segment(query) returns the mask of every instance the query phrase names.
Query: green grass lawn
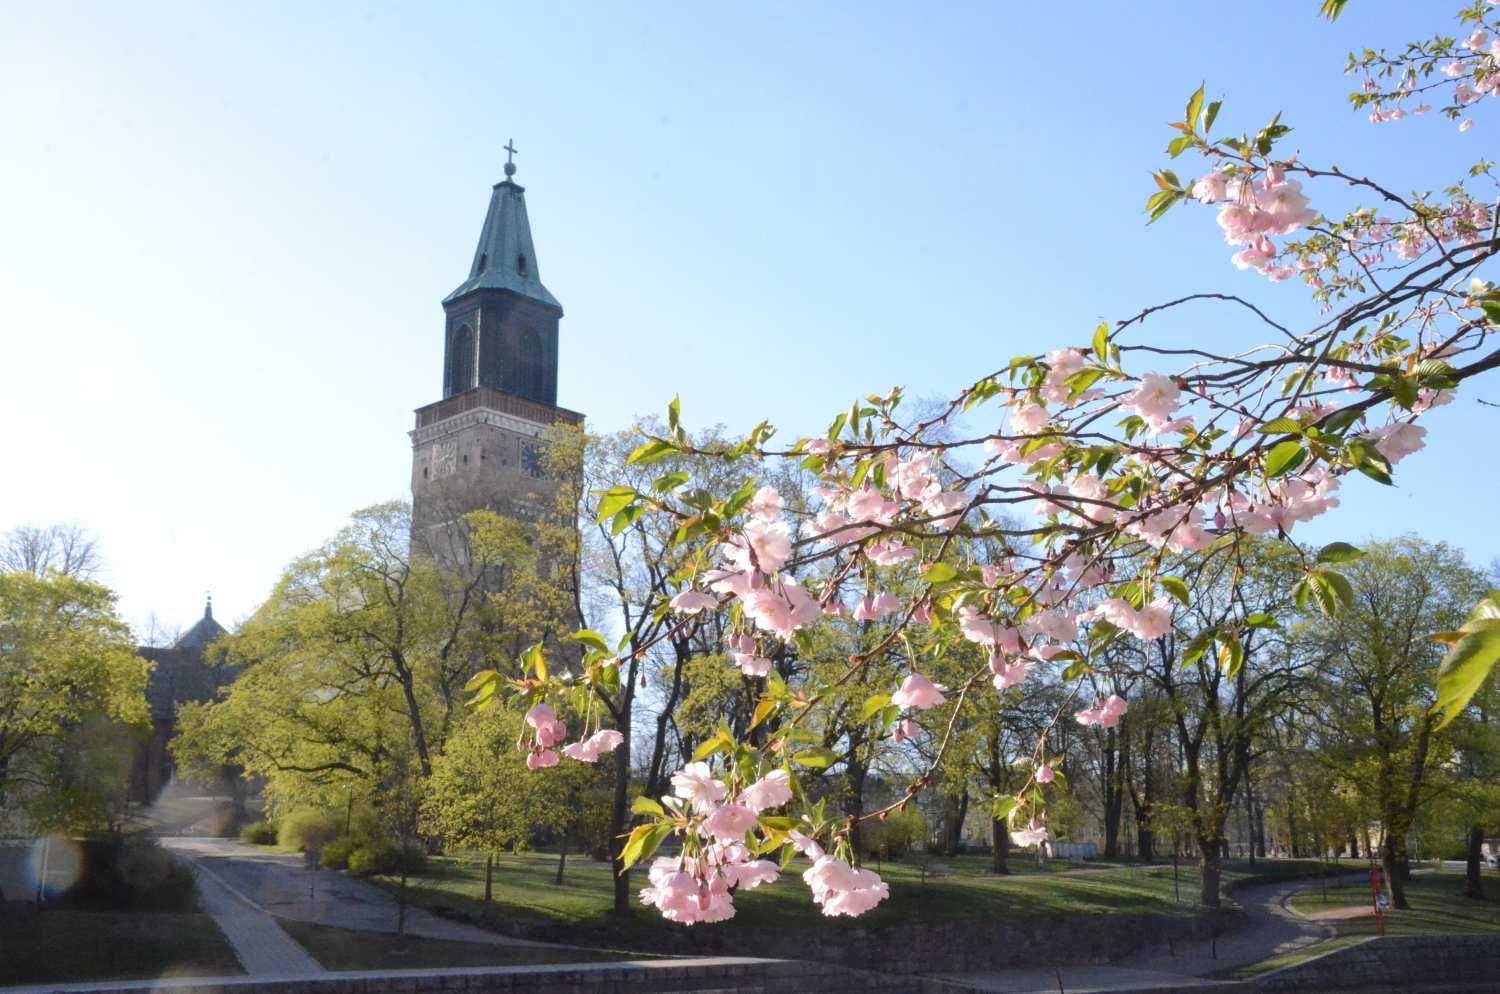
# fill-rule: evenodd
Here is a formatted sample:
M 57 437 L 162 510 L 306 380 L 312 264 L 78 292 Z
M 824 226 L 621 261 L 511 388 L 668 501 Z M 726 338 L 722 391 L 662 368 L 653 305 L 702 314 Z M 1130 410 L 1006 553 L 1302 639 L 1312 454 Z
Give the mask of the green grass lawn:
M 231 947 L 208 914 L 164 912 L 109 912 L 49 910 L 29 918 L 0 920 L 0 985 L 120 979 L 136 980 L 180 976 L 221 976 L 243 974 Z
M 523 965 L 549 963 L 579 963 L 615 960 L 625 957 L 588 951 L 553 950 L 542 948 L 496 946 L 479 943 L 448 941 L 344 929 L 280 918 L 279 924 L 326 969 L 334 971 Z
M 1458 870 L 1418 874 L 1405 884 L 1410 910 L 1388 912 L 1385 916 L 1385 932 L 1389 935 L 1422 935 L 1500 932 L 1500 879 L 1489 873 L 1484 880 L 1488 896 L 1483 901 L 1462 897 L 1464 877 Z M 1343 907 L 1361 907 L 1371 913 L 1360 918 L 1329 921 L 1340 937 L 1373 935 L 1376 927 L 1371 903 L 1372 897 L 1369 882 L 1363 881 L 1355 885 L 1328 889 L 1326 900 L 1316 887 L 1293 896 L 1290 903 L 1295 912 L 1308 915 Z
M 1023 857 L 1011 860 L 1013 876 L 990 875 L 987 856 L 962 856 L 870 864 L 891 886 L 891 898 L 859 921 L 874 926 L 924 919 L 1025 918 L 1038 915 L 1130 912 L 1177 915 L 1195 914 L 1199 875 L 1186 863 L 1179 870 L 1180 900 L 1175 897 L 1172 866 L 1118 864 L 1078 869 L 1058 860 L 1043 869 Z M 455 917 L 488 923 L 503 931 L 574 942 L 588 941 L 579 934 L 595 930 L 617 941 L 648 940 L 657 930 L 674 928 L 652 913 L 637 914 L 626 925 L 609 919 L 611 875 L 607 864 L 570 857 L 564 885 L 554 885 L 555 855 L 529 853 L 496 859 L 493 903 L 483 905 L 484 860 L 448 856 L 433 860 L 424 873 L 409 880 L 412 901 Z M 822 917 L 799 876 L 806 862 L 797 859 L 778 882 L 736 897 L 737 916 L 721 928 L 814 928 L 848 924 Z M 1226 866 L 1225 883 L 1317 874 L 1316 861 L 1261 861 L 1252 869 L 1238 862 Z M 645 873 L 635 872 L 631 881 L 633 892 L 645 885 Z M 393 877 L 378 882 L 395 889 Z

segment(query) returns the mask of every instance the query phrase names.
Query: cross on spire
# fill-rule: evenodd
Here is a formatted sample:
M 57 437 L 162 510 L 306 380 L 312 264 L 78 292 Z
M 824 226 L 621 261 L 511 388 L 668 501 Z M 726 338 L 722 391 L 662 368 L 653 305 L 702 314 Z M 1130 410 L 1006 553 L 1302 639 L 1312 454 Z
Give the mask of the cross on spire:
M 513 161 L 513 156 L 518 151 L 513 144 L 513 139 L 508 139 L 507 144 L 503 147 L 507 152 L 507 161 L 504 167 L 504 171 L 507 177 L 515 175 L 516 167 Z

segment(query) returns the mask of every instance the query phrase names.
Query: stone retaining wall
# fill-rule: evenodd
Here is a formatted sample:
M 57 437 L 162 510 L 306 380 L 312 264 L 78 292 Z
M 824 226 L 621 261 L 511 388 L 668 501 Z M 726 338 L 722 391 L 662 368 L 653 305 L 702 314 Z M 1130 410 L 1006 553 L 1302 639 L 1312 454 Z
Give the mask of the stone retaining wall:
M 787 994 L 962 994 L 963 988 L 921 978 L 883 976 L 821 963 L 724 957 L 711 959 L 630 961 L 613 963 L 342 973 L 306 977 L 262 978 L 169 979 L 153 981 L 47 985 L 19 988 L 0 988 L 8 994 L 228 994 L 522 994 Z
M 1268 973 L 1252 982 L 1256 992 L 1308 991 L 1329 992 L 1353 991 L 1412 992 L 1462 991 L 1466 994 L 1500 994 L 1500 935 L 1453 935 L 1426 937 L 1377 937 L 1290 967 Z
M 1183 944 L 1209 940 L 1217 921 L 1222 934 L 1224 923 L 1210 916 L 1178 917 L 1138 914 L 1101 914 L 1093 916 L 1035 916 L 1027 919 L 994 921 L 960 920 L 873 927 L 842 919 L 836 926 L 804 931 L 742 928 L 720 931 L 707 924 L 653 936 L 648 951 L 682 955 L 731 955 L 750 949 L 771 958 L 809 960 L 887 974 L 959 974 L 1056 963 L 1101 964 L 1153 949 L 1167 950 L 1169 942 Z M 603 933 L 589 936 L 603 946 L 642 948 L 639 938 L 616 937 Z

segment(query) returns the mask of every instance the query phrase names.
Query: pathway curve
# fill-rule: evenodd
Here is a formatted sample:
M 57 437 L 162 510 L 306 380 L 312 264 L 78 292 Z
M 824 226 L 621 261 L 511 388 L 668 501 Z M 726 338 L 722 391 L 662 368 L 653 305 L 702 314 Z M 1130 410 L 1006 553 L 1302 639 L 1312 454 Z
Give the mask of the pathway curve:
M 214 838 L 161 838 L 162 845 L 218 877 L 244 899 L 268 915 L 353 930 L 396 933 L 401 914 L 396 898 L 380 887 L 336 871 L 305 869 L 302 856 L 276 852 L 232 840 Z M 404 918 L 404 933 L 424 938 L 508 946 L 571 948 L 561 945 L 514 938 L 460 922 L 450 921 L 408 904 Z
M 1236 891 L 1232 897 L 1244 916 L 1215 939 L 1180 943 L 1171 952 L 1152 951 L 1108 965 L 1029 968 L 947 976 L 943 978 L 963 983 L 976 990 L 1025 994 L 1057 994 L 1060 985 L 1067 994 L 1095 991 L 1206 986 L 1213 982 L 1203 979 L 1258 962 L 1332 937 L 1332 928 L 1295 914 L 1287 905 L 1287 899 L 1295 892 L 1320 885 L 1317 879 L 1261 885 Z M 1328 879 L 1329 886 L 1360 879 L 1359 873 Z

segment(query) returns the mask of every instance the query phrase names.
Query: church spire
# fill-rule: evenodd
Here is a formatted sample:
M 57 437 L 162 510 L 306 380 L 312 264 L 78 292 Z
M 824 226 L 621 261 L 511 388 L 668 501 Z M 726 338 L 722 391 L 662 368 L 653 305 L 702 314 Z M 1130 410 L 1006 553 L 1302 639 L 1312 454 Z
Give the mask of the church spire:
M 493 187 L 491 199 L 473 259 L 468 279 L 445 298 L 443 302 L 446 306 L 477 290 L 506 290 L 554 309 L 561 315 L 561 305 L 541 283 L 532 240 L 523 187 L 514 182 L 516 148 L 511 140 L 505 146 L 508 158 L 503 168 L 506 178 Z

